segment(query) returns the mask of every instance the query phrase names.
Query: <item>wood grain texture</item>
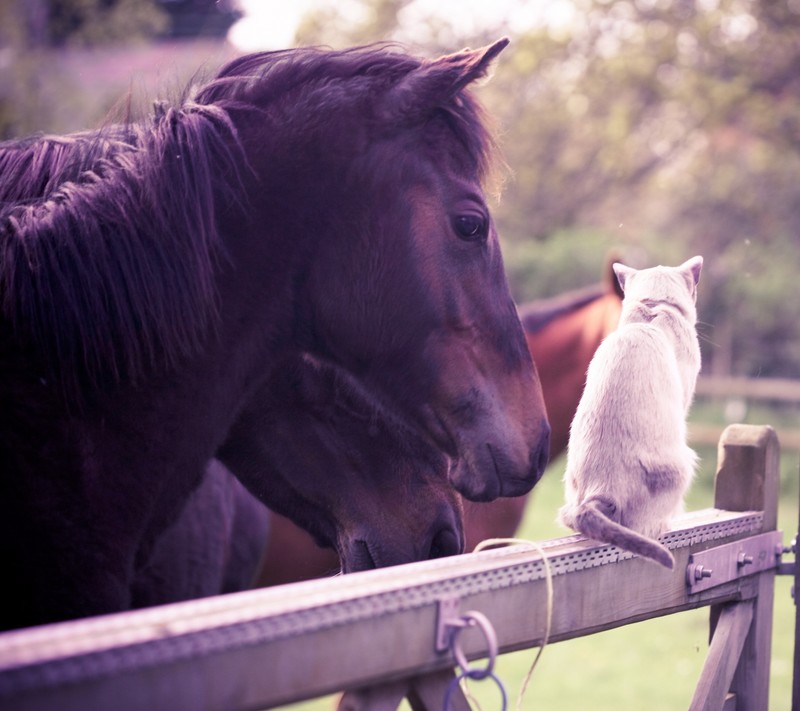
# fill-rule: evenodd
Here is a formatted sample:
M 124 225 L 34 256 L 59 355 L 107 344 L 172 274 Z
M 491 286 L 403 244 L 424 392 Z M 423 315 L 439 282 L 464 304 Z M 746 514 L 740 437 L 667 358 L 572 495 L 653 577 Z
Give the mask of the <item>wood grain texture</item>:
M 779 487 L 779 461 L 780 449 L 777 435 L 771 427 L 759 427 L 748 425 L 731 425 L 723 432 L 718 451 L 718 469 L 715 481 L 715 505 L 731 511 L 757 510 L 764 511 L 763 531 L 776 530 Z M 768 708 L 775 570 L 765 572 L 756 578 L 756 601 L 751 625 L 729 690 L 736 696 L 737 711 L 762 711 Z M 712 643 L 720 612 L 720 608 L 712 608 L 711 617 Z
M 428 707 L 452 674 L 453 656 L 435 650 L 438 599 L 457 596 L 460 612 L 481 611 L 495 627 L 501 653 L 541 645 L 547 619 L 545 567 L 541 553 L 530 545 L 519 546 L 238 594 L 0 635 L 0 707 L 17 711 L 56 708 L 67 711 L 95 708 L 230 711 L 278 706 L 347 689 L 365 689 L 386 684 L 396 686 L 351 697 L 358 708 L 391 706 L 398 693 L 419 677 L 440 673 L 432 682 L 419 684 L 415 698 L 419 707 Z M 722 440 L 717 502 L 736 510 L 711 509 L 687 514 L 664 540 L 677 558 L 674 572 L 621 551 L 574 536 L 541 543 L 553 574 L 552 643 L 651 618 L 704 606 L 752 601 L 752 621 L 729 689 L 721 688 L 716 697 L 727 711 L 727 691 L 735 693 L 738 711 L 764 711 L 767 691 L 773 572 L 745 575 L 697 593 L 690 593 L 684 576 L 690 554 L 755 535 L 775 526 L 777 439 L 768 428 L 732 428 Z M 459 638 L 468 659 L 486 657 L 486 641 L 477 630 L 466 630 Z M 726 646 L 725 635 L 740 637 L 742 612 L 731 612 L 734 622 L 722 622 L 713 649 Z M 711 660 L 709 669 L 715 694 L 729 675 L 729 660 L 718 671 Z

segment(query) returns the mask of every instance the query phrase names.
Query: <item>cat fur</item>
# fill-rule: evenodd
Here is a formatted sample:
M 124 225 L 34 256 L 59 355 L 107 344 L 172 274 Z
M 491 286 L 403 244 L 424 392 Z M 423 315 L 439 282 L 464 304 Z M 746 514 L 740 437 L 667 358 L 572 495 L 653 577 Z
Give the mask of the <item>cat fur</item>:
M 613 267 L 624 293 L 623 308 L 618 328 L 603 341 L 589 365 L 585 389 L 571 426 L 564 481 L 566 503 L 559 512 L 559 522 L 591 539 L 608 543 L 657 562 L 672 570 L 675 560 L 667 548 L 654 539 L 668 529 L 670 520 L 683 511 L 683 498 L 693 478 L 698 457 L 686 442 L 686 417 L 691 404 L 700 367 L 700 350 L 696 332 L 696 292 L 703 260 L 698 255 L 678 267 L 656 267 L 639 271 L 617 263 Z

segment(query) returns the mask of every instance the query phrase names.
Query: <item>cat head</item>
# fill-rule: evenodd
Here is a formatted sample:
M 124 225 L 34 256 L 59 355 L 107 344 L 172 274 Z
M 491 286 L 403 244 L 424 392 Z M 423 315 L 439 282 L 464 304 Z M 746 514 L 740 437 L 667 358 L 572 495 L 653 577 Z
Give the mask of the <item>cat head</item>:
M 629 311 L 635 303 L 640 309 L 643 305 L 647 310 L 653 310 L 660 304 L 675 308 L 686 317 L 694 320 L 697 287 L 703 262 L 702 256 L 696 256 L 677 267 L 659 266 L 647 269 L 639 270 L 617 263 L 612 265 L 624 295 L 624 305 Z

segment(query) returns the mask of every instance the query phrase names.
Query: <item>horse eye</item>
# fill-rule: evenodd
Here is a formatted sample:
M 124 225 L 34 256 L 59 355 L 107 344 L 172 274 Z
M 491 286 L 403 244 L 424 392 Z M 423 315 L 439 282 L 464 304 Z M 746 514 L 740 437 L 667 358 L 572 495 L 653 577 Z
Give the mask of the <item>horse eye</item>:
M 453 225 L 454 229 L 460 238 L 466 241 L 476 241 L 486 239 L 488 232 L 488 221 L 483 215 L 471 213 L 465 213 L 453 217 Z

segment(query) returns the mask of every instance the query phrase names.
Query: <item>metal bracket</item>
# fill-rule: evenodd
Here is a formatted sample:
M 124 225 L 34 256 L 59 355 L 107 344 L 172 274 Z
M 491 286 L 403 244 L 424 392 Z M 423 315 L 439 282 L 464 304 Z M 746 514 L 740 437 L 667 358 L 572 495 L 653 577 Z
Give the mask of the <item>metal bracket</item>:
M 696 553 L 690 555 L 686 573 L 686 580 L 690 593 L 695 593 L 766 570 L 778 567 L 783 550 L 782 532 L 777 531 L 768 532 Z
M 437 612 L 437 622 L 435 648 L 440 653 L 451 651 L 457 666 L 461 671 L 459 675 L 454 677 L 445 699 L 445 709 L 450 708 L 447 702 L 453 682 L 457 687 L 459 680 L 465 678 L 480 680 L 490 677 L 497 681 L 503 695 L 503 711 L 505 710 L 505 692 L 502 685 L 493 672 L 498 653 L 498 643 L 496 633 L 489 619 L 482 613 L 475 610 L 459 615 L 460 598 L 456 597 L 438 599 Z M 487 647 L 486 652 L 487 661 L 485 667 L 471 667 L 458 637 L 464 629 L 474 627 L 482 632 Z
M 449 650 L 454 628 L 464 626 L 459 614 L 460 604 L 460 598 L 457 597 L 439 598 L 437 608 L 437 620 L 436 625 L 435 648 L 436 652 L 441 653 L 445 652 Z
M 792 553 L 795 557 L 795 559 L 791 561 L 781 561 L 777 571 L 777 575 L 788 575 L 795 576 L 796 572 L 797 558 L 797 536 L 791 541 L 790 545 L 783 548 L 781 553 Z

